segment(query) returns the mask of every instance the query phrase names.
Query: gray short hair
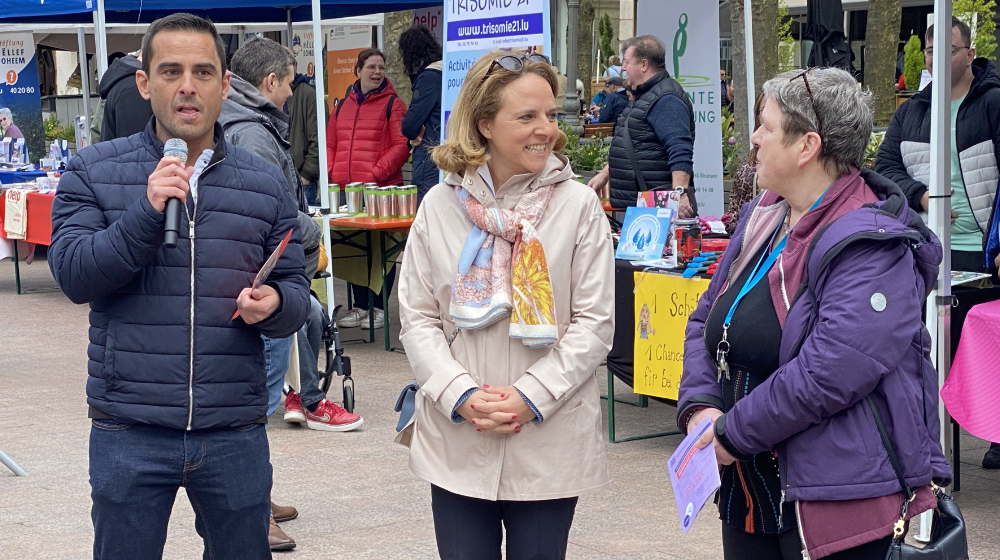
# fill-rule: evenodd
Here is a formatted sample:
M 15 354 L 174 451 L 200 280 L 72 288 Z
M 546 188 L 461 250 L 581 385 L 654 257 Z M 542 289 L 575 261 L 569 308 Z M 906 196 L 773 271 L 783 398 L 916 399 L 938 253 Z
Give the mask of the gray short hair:
M 270 39 L 264 38 L 253 38 L 245 43 L 234 55 L 230 63 L 231 72 L 258 88 L 271 73 L 275 74 L 279 80 L 285 79 L 290 73 L 289 66 L 294 66 L 295 60 L 282 45 Z
M 652 68 L 661 71 L 665 69 L 665 57 L 666 51 L 664 43 L 658 38 L 652 35 L 644 35 L 628 39 L 622 43 L 622 51 L 623 55 L 627 53 L 628 49 L 634 47 L 635 49 L 633 56 L 637 61 L 648 60 Z
M 764 84 L 763 93 L 766 99 L 776 101 L 783 115 L 782 130 L 788 142 L 809 132 L 816 132 L 821 135 L 822 145 L 819 161 L 839 175 L 861 166 L 873 129 L 873 103 L 870 91 L 860 88 L 857 81 L 846 71 L 834 68 L 814 68 L 806 74 L 812 94 L 810 98 L 800 69 L 779 74 Z
M 12 113 L 10 109 L 5 107 L 4 108 L 0 108 L 0 116 L 4 116 L 8 117 L 12 119 Z

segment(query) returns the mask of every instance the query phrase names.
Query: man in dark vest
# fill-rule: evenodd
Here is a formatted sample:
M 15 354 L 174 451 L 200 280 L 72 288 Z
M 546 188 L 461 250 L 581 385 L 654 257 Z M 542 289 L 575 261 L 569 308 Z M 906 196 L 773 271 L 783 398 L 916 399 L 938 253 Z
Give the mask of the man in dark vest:
M 665 68 L 665 45 L 652 34 L 629 39 L 623 43 L 623 70 L 627 75 L 634 99 L 622 113 L 616 125 L 609 156 L 609 164 L 589 182 L 589 186 L 600 192 L 610 181 L 610 198 L 613 208 L 635 207 L 639 191 L 662 190 L 684 187 L 686 192 L 681 198 L 680 217 L 691 217 L 698 214 L 692 179 L 695 123 L 692 106 L 681 85 L 669 75 Z

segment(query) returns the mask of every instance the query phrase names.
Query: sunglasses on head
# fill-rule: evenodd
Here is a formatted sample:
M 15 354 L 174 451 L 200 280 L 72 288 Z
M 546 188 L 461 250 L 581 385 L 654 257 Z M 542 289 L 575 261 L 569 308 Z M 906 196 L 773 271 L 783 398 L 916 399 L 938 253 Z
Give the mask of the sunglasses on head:
M 815 67 L 811 67 L 791 78 L 789 82 L 793 81 L 801 77 L 805 86 L 806 92 L 811 104 L 817 120 L 817 132 L 822 139 L 822 120 L 816 108 L 815 100 L 808 81 L 807 74 L 811 71 L 816 69 Z
M 519 72 L 523 70 L 525 60 L 535 63 L 540 63 L 551 64 L 550 59 L 544 55 L 535 53 L 528 55 L 504 55 L 494 60 L 482 80 L 484 82 L 498 67 L 511 72 Z

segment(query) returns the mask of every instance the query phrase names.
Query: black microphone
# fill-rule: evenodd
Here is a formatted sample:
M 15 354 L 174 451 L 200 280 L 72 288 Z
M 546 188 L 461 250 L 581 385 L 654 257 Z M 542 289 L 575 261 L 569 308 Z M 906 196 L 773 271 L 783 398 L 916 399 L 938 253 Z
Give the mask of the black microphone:
M 181 204 L 179 199 L 175 198 L 171 198 L 167 200 L 165 209 L 164 246 L 168 248 L 172 248 L 176 247 L 180 226 L 180 220 Z M 183 165 L 187 163 L 188 153 L 186 142 L 184 140 L 176 138 L 171 138 L 166 143 L 164 147 L 163 157 L 174 157 L 180 159 Z

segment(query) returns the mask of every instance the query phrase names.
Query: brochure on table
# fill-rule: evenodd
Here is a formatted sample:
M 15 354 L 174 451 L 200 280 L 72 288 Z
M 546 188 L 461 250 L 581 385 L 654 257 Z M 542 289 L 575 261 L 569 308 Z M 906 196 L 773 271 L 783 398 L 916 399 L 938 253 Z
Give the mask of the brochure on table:
M 673 222 L 678 217 L 680 195 L 678 191 L 646 191 L 638 194 L 636 207 L 627 208 L 616 253 L 616 258 L 647 264 L 652 267 L 669 268 L 676 268 L 676 248 L 673 242 Z

